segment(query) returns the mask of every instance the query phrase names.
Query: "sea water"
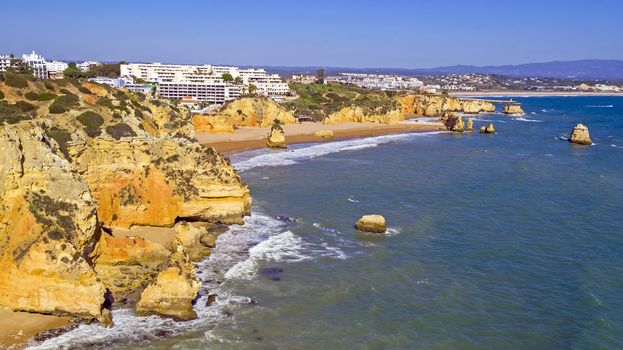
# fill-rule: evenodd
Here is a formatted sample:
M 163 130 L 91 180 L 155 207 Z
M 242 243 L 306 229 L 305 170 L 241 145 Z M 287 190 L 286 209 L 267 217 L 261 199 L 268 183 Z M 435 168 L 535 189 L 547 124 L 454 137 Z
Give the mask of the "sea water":
M 497 134 L 461 133 L 437 133 L 395 135 L 319 144 L 294 145 L 281 151 L 258 150 L 232 156 L 233 163 L 251 188 L 254 201 L 254 214 L 219 237 L 213 256 L 197 265 L 203 286 L 195 306 L 200 318 L 184 323 L 158 317 L 136 318 L 131 310 L 114 310 L 115 325 L 111 330 L 88 324 L 33 346 L 41 348 L 66 348 L 235 349 L 623 349 L 623 97 L 570 97 L 518 97 L 527 115 L 516 119 L 497 113 L 474 116 L 476 129 L 493 121 Z M 352 226 L 362 214 L 381 213 L 389 221 L 388 235 L 382 237 L 358 232 Z M 581 122 L 589 127 L 594 146 L 578 146 L 565 141 L 572 127 Z M 218 294 L 215 303 L 206 306 L 208 293 Z

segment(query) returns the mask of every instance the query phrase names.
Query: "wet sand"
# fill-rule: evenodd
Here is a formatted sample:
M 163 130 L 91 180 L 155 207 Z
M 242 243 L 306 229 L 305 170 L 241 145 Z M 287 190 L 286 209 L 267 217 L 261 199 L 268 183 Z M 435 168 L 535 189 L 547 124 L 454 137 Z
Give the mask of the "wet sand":
M 17 312 L 2 308 L 0 308 L 0 349 L 10 348 L 13 349 L 20 349 L 25 347 L 25 342 L 30 338 L 44 331 L 64 327 L 69 323 L 70 319 L 67 317 L 63 317 L 24 312 Z
M 314 142 L 328 142 L 347 139 L 378 136 L 392 134 L 417 132 L 434 131 L 438 130 L 443 124 L 436 122 L 411 120 L 406 122 L 390 125 L 370 123 L 352 123 L 326 124 L 315 122 L 285 125 L 284 130 L 287 144 Z M 266 139 L 270 128 L 260 128 L 244 127 L 237 130 L 232 134 L 201 134 L 197 135 L 199 142 L 204 145 L 213 147 L 218 151 L 227 155 L 232 153 L 265 147 Z M 314 131 L 329 130 L 334 132 L 334 139 L 325 139 L 313 135 Z

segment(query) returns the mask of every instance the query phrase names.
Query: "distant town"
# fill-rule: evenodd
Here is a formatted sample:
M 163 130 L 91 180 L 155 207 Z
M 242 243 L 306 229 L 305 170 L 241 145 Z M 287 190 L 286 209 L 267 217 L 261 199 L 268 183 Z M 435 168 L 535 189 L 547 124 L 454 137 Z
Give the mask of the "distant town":
M 84 78 L 91 81 L 130 91 L 156 95 L 161 98 L 176 100 L 195 109 L 205 108 L 211 105 L 218 105 L 248 94 L 252 94 L 269 97 L 279 101 L 292 99 L 295 94 L 288 84 L 294 83 L 301 84 L 347 84 L 369 89 L 418 91 L 426 93 L 491 91 L 586 92 L 623 93 L 623 84 L 604 81 L 581 81 L 552 78 L 542 78 L 526 77 L 520 78 L 489 74 L 442 74 L 411 76 L 392 74 L 378 74 L 339 72 L 328 75 L 321 67 L 315 73 L 281 75 L 268 72 L 262 68 L 243 68 L 232 66 L 171 64 L 155 63 L 131 63 L 121 62 L 113 64 L 94 61 L 72 62 L 57 60 L 49 60 L 34 51 L 20 57 L 10 54 L 0 55 L 0 73 L 10 70 L 28 69 L 38 79 Z

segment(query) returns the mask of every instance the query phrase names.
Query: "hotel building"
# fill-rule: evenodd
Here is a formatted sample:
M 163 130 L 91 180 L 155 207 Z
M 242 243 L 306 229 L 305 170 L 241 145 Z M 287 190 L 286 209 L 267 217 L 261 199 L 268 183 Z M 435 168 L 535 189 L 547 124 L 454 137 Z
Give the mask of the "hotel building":
M 281 98 L 290 92 L 287 84 L 282 81 L 278 74 L 268 74 L 264 69 L 241 69 L 237 67 L 204 65 L 181 65 L 154 63 L 147 64 L 135 63 L 131 64 L 122 64 L 120 68 L 121 76 L 133 77 L 158 84 L 158 94 L 164 98 L 179 99 L 190 96 L 195 97 L 200 101 L 207 101 L 213 103 L 222 103 L 228 100 L 237 98 L 247 91 L 250 85 L 255 85 L 257 93 L 277 99 Z M 222 79 L 223 74 L 229 74 L 239 82 L 227 82 Z
M 30 54 L 26 54 L 22 55 L 22 59 L 32 70 L 35 77 L 39 79 L 48 79 L 47 67 L 47 63 L 44 57 L 35 53 L 35 50 Z

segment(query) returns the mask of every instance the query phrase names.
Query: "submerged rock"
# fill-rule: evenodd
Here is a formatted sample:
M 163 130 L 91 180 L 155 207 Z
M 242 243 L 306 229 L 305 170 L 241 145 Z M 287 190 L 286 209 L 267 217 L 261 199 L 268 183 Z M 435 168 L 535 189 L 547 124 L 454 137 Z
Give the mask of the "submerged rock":
M 525 113 L 521 106 L 518 104 L 513 104 L 515 103 L 511 104 L 505 104 L 503 109 L 503 113 L 505 114 L 520 115 L 524 115 Z
M 370 215 L 364 215 L 356 222 L 355 226 L 358 230 L 366 232 L 377 233 L 385 233 L 387 230 L 386 221 L 384 217 L 376 214 Z
M 590 145 L 592 144 L 592 140 L 590 138 L 589 131 L 587 127 L 585 125 L 581 124 L 577 124 L 573 129 L 570 137 L 568 140 L 569 142 L 584 145 Z
M 171 255 L 166 267 L 158 273 L 156 280 L 147 287 L 141 294 L 140 299 L 136 305 L 136 309 L 137 315 L 142 316 L 154 314 L 171 317 L 182 320 L 195 319 L 197 315 L 192 306 L 193 301 L 196 297 L 201 284 L 195 276 L 195 268 L 193 263 L 189 259 L 182 246 L 178 246 L 177 251 Z

